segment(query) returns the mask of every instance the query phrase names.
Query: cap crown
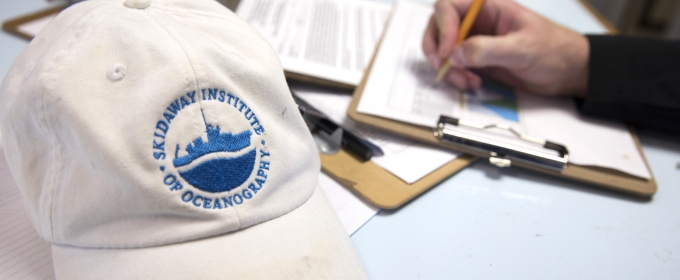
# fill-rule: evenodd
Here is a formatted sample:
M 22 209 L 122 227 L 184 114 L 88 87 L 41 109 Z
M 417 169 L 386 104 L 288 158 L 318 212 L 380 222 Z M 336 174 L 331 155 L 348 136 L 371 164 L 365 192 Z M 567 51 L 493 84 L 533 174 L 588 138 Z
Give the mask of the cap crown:
M 245 22 L 216 2 L 206 1 L 154 1 L 149 8 L 137 9 L 126 6 L 123 0 L 87 1 L 65 10 L 36 37 L 13 65 L 0 88 L 0 123 L 6 155 L 13 174 L 24 196 L 26 208 L 40 235 L 51 242 L 78 246 L 124 248 L 166 244 L 206 237 L 240 229 L 275 218 L 298 207 L 310 197 L 316 185 L 319 163 L 314 145 L 291 97 L 278 59 L 271 47 Z

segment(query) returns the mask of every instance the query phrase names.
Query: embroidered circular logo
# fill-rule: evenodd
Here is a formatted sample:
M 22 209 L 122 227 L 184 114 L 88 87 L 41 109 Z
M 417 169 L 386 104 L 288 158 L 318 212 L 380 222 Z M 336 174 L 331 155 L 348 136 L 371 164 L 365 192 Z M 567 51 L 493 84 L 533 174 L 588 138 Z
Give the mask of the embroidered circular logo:
M 186 93 L 169 104 L 154 128 L 153 157 L 160 165 L 159 169 L 163 173 L 162 182 L 171 192 L 181 192 L 179 198 L 184 202 L 207 209 L 222 209 L 241 204 L 250 199 L 263 188 L 269 174 L 271 154 L 266 147 L 264 136 L 265 129 L 253 110 L 235 94 L 215 87 Z
M 200 136 L 195 139 L 193 143 L 187 144 L 186 149 L 187 154 L 181 157 L 177 156 L 180 148 L 177 144 L 173 161 L 174 168 L 178 168 L 180 174 L 188 183 L 201 190 L 214 193 L 228 191 L 242 184 L 249 176 L 253 169 L 256 157 L 256 152 L 255 148 L 250 147 L 251 132 L 247 130 L 234 135 L 231 133 L 221 133 L 220 127 L 206 124 L 207 142 L 204 142 Z M 186 166 L 203 157 L 212 153 L 225 152 L 237 152 L 247 149 L 249 150 L 244 154 L 231 157 L 220 157 L 208 159 L 196 165 L 183 170 L 179 169 Z

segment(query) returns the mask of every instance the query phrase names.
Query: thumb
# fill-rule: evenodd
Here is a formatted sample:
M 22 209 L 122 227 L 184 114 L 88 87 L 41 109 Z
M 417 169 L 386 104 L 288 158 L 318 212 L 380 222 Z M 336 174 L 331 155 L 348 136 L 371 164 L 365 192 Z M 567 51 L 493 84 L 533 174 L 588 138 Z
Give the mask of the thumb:
M 516 65 L 521 55 L 520 47 L 513 41 L 511 36 L 497 36 L 477 35 L 467 39 L 462 43 L 456 47 L 452 55 L 449 59 L 449 63 L 454 66 L 469 68 L 500 67 L 507 68 L 511 68 Z

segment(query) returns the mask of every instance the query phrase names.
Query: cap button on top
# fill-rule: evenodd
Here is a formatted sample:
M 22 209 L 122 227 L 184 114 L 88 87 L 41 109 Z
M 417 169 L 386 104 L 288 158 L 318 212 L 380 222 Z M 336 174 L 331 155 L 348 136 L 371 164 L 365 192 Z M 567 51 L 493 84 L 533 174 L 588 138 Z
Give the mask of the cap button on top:
M 126 4 L 128 7 L 140 9 L 146 8 L 150 6 L 152 1 L 150 0 L 126 0 Z

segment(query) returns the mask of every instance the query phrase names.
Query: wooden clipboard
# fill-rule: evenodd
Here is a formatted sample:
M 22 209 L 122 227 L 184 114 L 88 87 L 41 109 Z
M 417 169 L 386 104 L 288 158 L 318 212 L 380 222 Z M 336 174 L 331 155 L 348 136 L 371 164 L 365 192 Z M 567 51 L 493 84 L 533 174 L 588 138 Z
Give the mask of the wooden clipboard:
M 516 166 L 552 175 L 570 179 L 641 197 L 650 197 L 657 191 L 657 186 L 653 177 L 650 179 L 643 179 L 614 170 L 596 167 L 587 167 L 569 164 L 563 172 L 558 172 L 537 168 L 533 166 L 519 163 L 512 163 Z M 434 136 L 432 128 L 423 127 L 379 117 L 357 113 L 357 106 L 361 97 L 365 83 L 365 78 L 355 92 L 347 114 L 354 120 L 382 130 L 407 137 L 427 144 L 449 148 L 446 144 L 442 143 Z M 642 156 L 648 169 L 649 167 L 643 152 L 637 135 L 632 127 L 629 127 L 639 152 Z M 465 150 L 466 153 L 472 156 L 484 156 L 473 151 Z
M 54 14 L 58 13 L 66 7 L 62 5 L 58 5 L 53 7 L 42 10 L 7 21 L 2 24 L 2 29 L 12 34 L 28 40 L 33 40 L 33 35 L 22 32 L 19 28 L 20 25 Z
M 356 87 L 353 85 L 343 83 L 306 75 L 294 72 L 288 71 L 284 71 L 284 74 L 287 80 L 307 83 L 320 86 L 349 90 L 354 90 Z
M 333 155 L 320 154 L 322 171 L 351 191 L 375 206 L 384 209 L 394 209 L 399 207 L 461 170 L 475 160 L 473 156 L 464 154 L 453 160 L 414 183 L 408 184 L 371 161 L 360 162 L 342 149 L 337 153 Z
M 597 167 L 587 167 L 570 164 L 561 172 L 551 171 L 520 163 L 513 163 L 513 165 L 551 175 L 583 182 L 608 189 L 640 197 L 650 197 L 657 191 L 657 185 L 653 177 L 649 179 L 643 179 L 615 170 Z M 360 123 L 366 124 L 381 130 L 406 137 L 427 144 L 443 147 L 450 148 L 447 144 L 442 143 L 434 136 L 433 129 L 375 116 L 357 113 L 357 107 L 373 65 L 375 58 L 380 47 L 379 43 L 361 82 L 354 92 L 352 101 L 347 112 L 350 118 Z M 396 182 L 389 182 L 396 185 L 383 184 L 379 182 L 371 181 L 377 185 L 381 185 L 385 187 L 373 186 L 363 186 L 359 182 L 341 183 L 372 203 L 380 199 L 379 195 L 394 197 L 409 197 L 406 193 L 408 189 L 404 189 Z M 325 166 L 323 170 L 328 170 L 329 175 L 341 182 L 347 178 L 353 178 L 354 174 L 345 170 L 352 167 L 341 169 L 334 166 L 340 159 L 331 161 L 326 159 L 327 166 L 334 165 L 332 170 Z M 485 156 L 472 150 L 464 150 L 468 155 L 462 158 L 457 159 L 448 164 L 444 168 L 450 165 L 459 167 L 452 174 L 473 162 L 476 156 Z M 586 3 L 580 2 L 607 27 L 611 33 L 616 33 L 615 29 Z M 628 127 L 630 131 L 638 149 L 643 158 L 648 169 L 651 170 L 642 151 L 638 136 L 632 127 Z M 423 179 L 425 183 L 419 191 L 410 198 L 436 185 L 439 181 L 433 181 L 429 176 Z M 385 208 L 396 208 L 394 207 L 381 207 Z M 324 161 L 322 156 L 322 166 Z

